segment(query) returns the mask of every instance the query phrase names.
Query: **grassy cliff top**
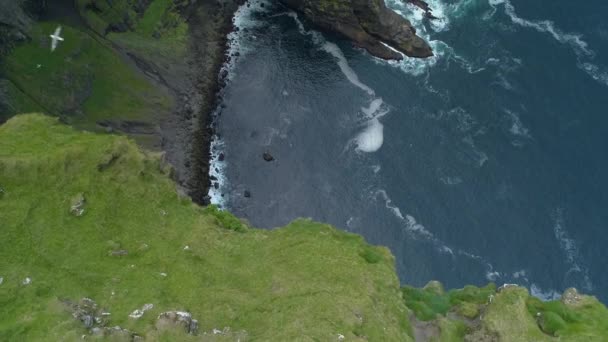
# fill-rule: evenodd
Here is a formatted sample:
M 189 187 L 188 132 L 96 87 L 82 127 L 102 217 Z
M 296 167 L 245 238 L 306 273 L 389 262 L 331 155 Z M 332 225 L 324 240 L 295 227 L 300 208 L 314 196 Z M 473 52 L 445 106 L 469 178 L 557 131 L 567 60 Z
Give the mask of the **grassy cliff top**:
M 14 117 L 0 128 L 0 217 L 2 236 L 0 243 L 0 307 L 0 340 L 79 340 L 87 331 L 82 323 L 73 318 L 68 304 L 89 297 L 107 312 L 108 326 L 120 326 L 154 340 L 182 332 L 157 330 L 157 317 L 161 312 L 173 310 L 189 311 L 199 322 L 199 337 L 230 327 L 225 340 L 335 340 L 340 333 L 352 340 L 356 334 L 375 340 L 408 340 L 407 311 L 401 297 L 392 257 L 387 249 L 369 246 L 360 236 L 341 232 L 327 225 L 301 220 L 275 231 L 251 229 L 229 214 L 211 207 L 200 208 L 178 194 L 158 155 L 145 154 L 125 137 L 78 132 L 42 114 Z M 155 306 L 138 319 L 130 318 L 128 314 L 148 303 Z
M 76 131 L 44 115 L 23 115 L 12 118 L 0 128 L 0 340 L 80 340 L 84 337 L 111 340 L 133 340 L 135 335 L 151 340 L 286 341 L 337 341 L 342 340 L 397 341 L 427 340 L 442 341 L 608 341 L 608 310 L 594 298 L 568 290 L 560 301 L 542 302 L 530 296 L 525 288 L 509 287 L 499 290 L 492 284 L 483 288 L 472 287 L 445 292 L 437 282 L 422 289 L 400 287 L 389 250 L 368 245 L 360 236 L 342 232 L 327 225 L 300 219 L 283 228 L 271 231 L 254 229 L 227 213 L 197 206 L 177 192 L 161 155 L 145 153 L 125 137 Z M 192 326 L 170 315 L 158 320 L 159 314 L 169 311 L 185 311 L 198 321 L 197 334 L 187 334 Z

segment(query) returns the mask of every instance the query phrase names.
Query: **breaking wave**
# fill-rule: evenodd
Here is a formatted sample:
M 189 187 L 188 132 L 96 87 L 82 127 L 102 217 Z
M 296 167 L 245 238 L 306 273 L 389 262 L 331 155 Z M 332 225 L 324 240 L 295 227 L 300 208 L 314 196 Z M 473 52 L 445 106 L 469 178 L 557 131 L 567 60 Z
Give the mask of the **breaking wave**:
M 255 28 L 265 24 L 264 22 L 256 19 L 254 15 L 266 12 L 270 5 L 269 1 L 263 0 L 253 0 L 247 5 L 240 6 L 233 18 L 233 25 L 239 29 L 232 32 L 228 35 L 229 43 L 227 53 L 232 58 L 222 66 L 222 73 L 227 72 L 227 80 L 231 81 L 235 75 L 236 56 L 244 56 L 251 50 L 245 42 L 249 39 L 255 39 L 255 35 L 246 32 L 251 32 L 251 30 L 244 30 Z M 210 166 L 209 175 L 214 181 L 208 193 L 211 203 L 223 208 L 228 200 L 225 189 L 227 184 L 227 179 L 225 175 L 226 161 L 220 158 L 225 148 L 225 144 L 223 140 L 217 136 L 214 136 L 210 146 Z M 217 107 L 214 114 L 215 118 L 221 109 Z

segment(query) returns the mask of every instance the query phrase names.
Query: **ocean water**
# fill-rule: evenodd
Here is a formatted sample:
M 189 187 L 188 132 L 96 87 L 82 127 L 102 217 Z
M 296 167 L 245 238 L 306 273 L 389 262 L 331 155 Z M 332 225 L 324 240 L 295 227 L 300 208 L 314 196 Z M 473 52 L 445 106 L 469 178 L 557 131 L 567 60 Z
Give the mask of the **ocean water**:
M 316 31 L 304 18 L 272 2 L 258 1 L 238 12 L 235 21 L 241 29 L 232 35 L 232 51 L 241 54 L 229 66 L 230 78 L 216 124 L 218 136 L 213 145 L 214 155 L 225 154 L 224 161 L 214 161 L 212 173 L 220 180 L 211 193 L 214 202 L 249 220 L 255 226 L 269 228 L 285 225 L 296 217 L 310 217 L 365 236 L 372 243 L 388 246 L 394 254 L 400 281 L 418 286 L 436 278 L 452 289 L 466 284 L 515 283 L 528 287 L 534 295 L 547 299 L 556 298 L 566 287 L 576 287 L 607 302 L 608 228 L 608 21 L 608 3 L 603 1 L 445 0 L 428 1 L 440 20 L 428 22 L 419 10 L 398 0 L 387 0 L 388 5 L 410 20 L 433 47 L 437 56 L 426 60 L 408 59 L 397 63 L 376 59 L 337 36 Z M 262 154 L 269 151 L 276 159 L 270 163 L 263 160 Z

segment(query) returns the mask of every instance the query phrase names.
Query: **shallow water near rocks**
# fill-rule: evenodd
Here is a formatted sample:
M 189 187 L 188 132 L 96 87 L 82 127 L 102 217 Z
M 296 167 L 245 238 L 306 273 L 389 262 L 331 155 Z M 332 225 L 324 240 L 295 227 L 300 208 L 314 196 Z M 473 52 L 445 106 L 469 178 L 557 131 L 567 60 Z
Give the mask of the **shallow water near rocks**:
M 314 31 L 309 22 L 279 6 L 254 4 L 236 20 L 241 29 L 234 37 L 233 50 L 241 53 L 232 68 L 218 123 L 220 138 L 213 147 L 225 154 L 225 161 L 213 163 L 221 182 L 218 189 L 212 189 L 214 201 L 259 227 L 279 227 L 298 217 L 310 217 L 365 236 L 371 243 L 389 246 L 396 258 L 396 264 L 401 281 L 420 286 L 434 278 L 452 287 L 491 282 L 524 284 L 536 295 L 549 300 L 571 285 L 608 301 L 607 253 L 603 250 L 608 240 L 608 105 L 608 27 L 600 13 L 608 13 L 607 5 L 598 0 L 552 6 L 550 1 L 529 2 L 521 0 L 438 0 L 429 2 L 441 20 L 431 23 L 424 19 L 419 10 L 395 0 L 386 2 L 413 22 L 420 34 L 430 41 L 437 55 L 429 60 L 379 61 L 335 36 Z M 268 163 L 261 157 L 268 151 L 276 159 Z

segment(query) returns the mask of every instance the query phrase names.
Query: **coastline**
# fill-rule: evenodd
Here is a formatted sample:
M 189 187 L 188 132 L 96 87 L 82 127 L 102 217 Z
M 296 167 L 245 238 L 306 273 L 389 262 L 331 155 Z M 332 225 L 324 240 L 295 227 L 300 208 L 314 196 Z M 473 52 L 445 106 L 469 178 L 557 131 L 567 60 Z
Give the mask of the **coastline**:
M 221 90 L 225 87 L 227 73 L 222 71 L 225 65 L 230 62 L 231 58 L 227 53 L 229 49 L 229 35 L 234 29 L 233 19 L 236 11 L 247 0 L 234 0 L 225 2 L 223 6 L 215 4 L 201 3 L 191 7 L 188 14 L 189 30 L 189 47 L 191 74 L 193 85 L 193 93 L 185 107 L 193 113 L 189 155 L 180 171 L 185 172 L 180 179 L 187 179 L 186 187 L 190 196 L 194 202 L 201 204 L 209 204 L 210 200 L 208 193 L 211 186 L 210 170 L 211 162 L 211 146 L 215 132 L 213 126 L 215 115 L 213 115 L 221 100 Z

